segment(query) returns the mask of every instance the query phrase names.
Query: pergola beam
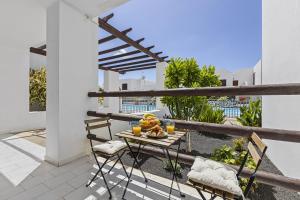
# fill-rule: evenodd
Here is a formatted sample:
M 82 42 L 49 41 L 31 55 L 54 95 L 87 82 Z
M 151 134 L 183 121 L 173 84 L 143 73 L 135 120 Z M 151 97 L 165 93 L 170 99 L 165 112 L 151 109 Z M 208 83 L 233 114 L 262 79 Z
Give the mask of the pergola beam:
M 117 51 L 123 49 L 130 47 L 130 46 L 129 44 L 126 44 L 122 45 L 109 49 L 101 51 L 98 52 L 98 55 L 101 55 Z M 135 41 L 138 43 L 142 42 L 145 38 L 141 38 L 141 39 Z
M 133 71 L 143 70 L 156 68 L 156 65 L 152 65 L 154 66 L 144 67 L 136 68 L 124 70 L 118 70 L 119 73 L 124 73 L 128 72 Z
M 98 40 L 98 44 L 101 44 L 112 40 L 117 38 L 117 36 L 116 36 L 112 34 L 112 35 L 106 37 Z M 132 28 L 129 28 L 121 32 L 120 33 L 120 34 L 127 37 L 126 34 L 132 30 Z
M 144 53 L 150 57 L 151 57 L 156 60 L 161 62 L 164 60 L 158 56 L 154 53 L 153 53 L 146 48 L 141 45 L 130 38 L 115 28 L 109 24 L 104 20 L 100 18 L 98 18 L 98 23 L 101 28 L 115 36 L 139 50 Z
M 133 69 L 134 68 L 144 67 L 156 65 L 157 62 L 151 62 L 151 63 L 136 65 L 132 66 L 128 66 L 120 68 L 115 69 L 118 70 L 120 71 L 121 70 Z
M 107 57 L 98 59 L 98 62 L 100 62 L 114 59 L 123 57 L 136 54 L 141 53 L 141 52 L 140 50 L 136 50 L 134 51 L 133 51 L 117 55 Z
M 133 51 L 121 54 L 108 57 L 98 59 L 98 62 L 107 61 L 105 60 L 110 60 L 114 59 L 128 56 L 140 53 L 142 52 L 140 50 L 136 50 L 134 51 Z M 153 46 L 147 47 L 147 49 L 150 49 L 154 47 L 154 44 Z M 157 54 L 157 55 L 162 53 L 163 52 L 159 52 L 155 54 Z
M 42 49 L 46 49 L 46 44 L 43 45 L 37 48 Z
M 111 69 L 120 67 L 124 67 L 137 64 L 152 62 L 154 62 L 157 60 L 153 59 L 147 59 L 145 60 L 137 61 L 135 62 L 127 63 L 116 65 L 109 66 L 105 65 L 106 67 L 107 68 Z M 98 65 L 101 66 L 105 66 L 101 64 L 100 64 Z
M 44 50 L 39 48 L 31 47 L 30 48 L 30 52 L 33 53 L 45 56 L 47 55 L 47 52 Z

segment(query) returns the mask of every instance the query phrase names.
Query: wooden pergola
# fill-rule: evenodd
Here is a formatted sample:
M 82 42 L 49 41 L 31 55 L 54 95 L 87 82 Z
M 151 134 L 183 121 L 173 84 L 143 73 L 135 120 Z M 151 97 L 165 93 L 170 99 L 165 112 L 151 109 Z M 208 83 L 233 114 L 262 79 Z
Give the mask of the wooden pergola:
M 107 22 L 115 15 L 113 13 L 102 18 L 98 18 L 98 24 L 100 28 L 111 34 L 106 37 L 98 39 L 98 44 L 102 44 L 116 39 L 119 39 L 126 43 L 109 49 L 102 50 L 98 52 L 98 55 L 102 57 L 98 58 L 98 68 L 102 70 L 107 70 L 122 73 L 122 74 L 131 71 L 135 71 L 156 68 L 156 64 L 159 62 L 168 62 L 168 60 L 164 60 L 169 56 L 158 56 L 164 52 L 152 52 L 151 49 L 154 48 L 154 45 L 147 47 L 145 47 L 140 43 L 146 39 L 144 38 L 134 40 L 127 35 L 133 28 L 129 28 L 121 31 L 114 27 Z M 46 44 L 39 47 L 31 47 L 30 52 L 46 56 Z M 125 49 L 130 47 L 136 48 L 135 50 L 121 54 L 103 57 L 102 56 L 120 50 Z

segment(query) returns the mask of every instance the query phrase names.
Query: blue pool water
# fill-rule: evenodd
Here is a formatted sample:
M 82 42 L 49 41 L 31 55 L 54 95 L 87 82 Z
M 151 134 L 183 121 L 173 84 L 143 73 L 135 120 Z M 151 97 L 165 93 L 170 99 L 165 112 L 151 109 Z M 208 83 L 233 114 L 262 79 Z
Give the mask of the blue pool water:
M 219 109 L 223 110 L 226 117 L 231 117 L 231 118 L 235 117 L 239 117 L 240 115 L 240 108 L 238 107 L 219 107 Z
M 126 104 L 122 104 L 121 109 L 123 113 L 133 113 L 149 111 L 157 109 L 155 105 L 138 105 Z M 240 115 L 240 108 L 238 107 L 219 107 L 217 108 L 222 110 L 223 110 L 226 117 L 234 118 L 235 117 L 239 117 Z M 218 107 L 214 107 L 216 108 Z
M 138 105 L 126 104 L 122 104 L 121 108 L 122 112 L 127 113 L 132 113 L 141 112 L 154 110 L 156 109 L 156 105 Z

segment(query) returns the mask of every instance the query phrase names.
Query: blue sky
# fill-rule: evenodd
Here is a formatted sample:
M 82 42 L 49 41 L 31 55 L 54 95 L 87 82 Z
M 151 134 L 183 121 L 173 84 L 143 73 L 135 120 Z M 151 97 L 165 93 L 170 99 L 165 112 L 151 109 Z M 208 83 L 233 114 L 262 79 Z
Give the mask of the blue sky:
M 127 3 L 111 11 L 116 15 L 109 22 L 120 30 L 131 27 L 134 29 L 128 34 L 132 39 L 146 38 L 142 44 L 145 46 L 155 45 L 153 52 L 163 51 L 168 57 L 196 58 L 200 66 L 212 64 L 219 68 L 224 68 L 233 71 L 241 68 L 254 66 L 261 57 L 261 0 L 131 0 Z M 120 78 L 138 78 L 144 75 L 148 79 L 155 80 L 155 69 L 127 73 Z M 124 43 L 118 40 L 114 40 L 98 47 L 103 50 Z M 100 39 L 108 35 L 105 31 L 100 30 L 99 35 Z M 99 72 L 100 84 L 103 82 L 103 77 L 102 72 Z M 126 51 L 130 51 L 133 49 L 127 48 Z M 102 17 L 109 13 L 104 14 Z M 109 54 L 103 56 L 109 56 Z

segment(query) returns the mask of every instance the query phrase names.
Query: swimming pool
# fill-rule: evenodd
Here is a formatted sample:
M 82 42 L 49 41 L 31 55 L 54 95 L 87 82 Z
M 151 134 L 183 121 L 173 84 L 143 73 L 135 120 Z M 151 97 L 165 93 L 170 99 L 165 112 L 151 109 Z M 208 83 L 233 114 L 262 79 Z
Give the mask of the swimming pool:
M 156 105 L 138 105 L 126 104 L 122 104 L 121 107 L 121 111 L 124 113 L 133 113 L 142 112 L 154 110 L 156 109 Z
M 138 105 L 126 104 L 122 104 L 121 107 L 121 111 L 124 113 L 133 113 L 149 111 L 154 110 L 156 109 L 156 105 Z M 226 107 L 212 106 L 216 109 L 220 109 L 223 110 L 226 117 L 235 118 L 240 116 L 240 108 L 238 107 Z
M 241 112 L 240 113 L 240 108 L 238 107 L 218 107 L 218 109 L 220 109 L 224 111 L 224 115 L 227 117 L 233 118 L 238 117 L 240 116 Z

